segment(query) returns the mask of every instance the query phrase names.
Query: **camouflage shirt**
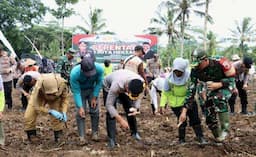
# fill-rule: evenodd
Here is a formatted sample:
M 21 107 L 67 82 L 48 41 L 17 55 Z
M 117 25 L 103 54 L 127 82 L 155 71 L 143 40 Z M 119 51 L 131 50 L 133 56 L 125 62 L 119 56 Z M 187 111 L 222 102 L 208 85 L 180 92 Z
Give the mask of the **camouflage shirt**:
M 210 94 L 212 97 L 214 92 L 222 89 L 226 89 L 230 91 L 232 91 L 233 90 L 235 86 L 234 80 L 234 75 L 230 76 L 226 76 L 225 72 L 226 65 L 221 64 L 219 61 L 211 59 L 209 59 L 209 63 L 208 67 L 207 67 L 202 70 L 196 68 L 191 71 L 190 81 L 187 93 L 185 103 L 185 107 L 187 108 L 191 108 L 192 103 L 193 105 L 194 97 L 198 88 L 198 85 L 204 83 L 205 85 L 207 81 L 220 82 L 221 82 L 223 86 L 219 89 L 216 90 L 210 93 L 212 94 Z
M 74 59 L 70 60 L 67 60 L 69 59 L 65 56 L 62 56 L 59 60 L 56 67 L 55 71 L 56 73 L 60 73 L 63 78 L 67 80 L 69 80 L 71 69 L 77 64 Z

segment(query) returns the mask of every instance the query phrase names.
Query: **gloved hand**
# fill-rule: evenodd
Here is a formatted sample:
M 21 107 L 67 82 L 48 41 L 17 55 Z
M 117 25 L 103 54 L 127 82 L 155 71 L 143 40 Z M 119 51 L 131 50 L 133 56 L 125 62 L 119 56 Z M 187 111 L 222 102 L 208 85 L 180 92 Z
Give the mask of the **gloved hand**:
M 67 116 L 65 112 L 62 113 L 63 116 L 61 120 L 64 122 L 67 122 Z
M 51 109 L 47 112 L 54 117 L 59 120 L 62 120 L 63 118 L 63 114 L 53 109 Z

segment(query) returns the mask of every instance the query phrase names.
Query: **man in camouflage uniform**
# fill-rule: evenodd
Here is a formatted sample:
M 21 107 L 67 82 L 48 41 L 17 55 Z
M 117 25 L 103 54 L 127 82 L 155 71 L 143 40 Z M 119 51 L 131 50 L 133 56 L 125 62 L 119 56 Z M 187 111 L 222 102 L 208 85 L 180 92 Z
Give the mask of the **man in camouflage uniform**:
M 196 90 L 198 93 L 199 101 L 202 106 L 203 111 L 206 117 L 206 123 L 216 139 L 223 142 L 228 134 L 229 128 L 229 122 L 228 101 L 231 96 L 233 91 L 235 87 L 235 80 L 234 76 L 235 74 L 235 70 L 231 63 L 225 58 L 222 58 L 218 60 L 208 58 L 207 54 L 202 49 L 196 52 L 194 58 L 195 68 L 192 69 L 191 76 L 191 81 L 189 85 L 189 88 L 182 113 L 180 117 L 180 122 L 186 121 L 186 114 L 187 110 L 191 109 L 191 108 L 195 99 Z
M 55 72 L 58 73 L 60 73 L 63 78 L 69 82 L 70 74 L 71 70 L 76 63 L 74 60 L 74 55 L 76 52 L 74 49 L 70 48 L 66 54 L 66 55 L 61 57 L 58 62 L 56 68 Z

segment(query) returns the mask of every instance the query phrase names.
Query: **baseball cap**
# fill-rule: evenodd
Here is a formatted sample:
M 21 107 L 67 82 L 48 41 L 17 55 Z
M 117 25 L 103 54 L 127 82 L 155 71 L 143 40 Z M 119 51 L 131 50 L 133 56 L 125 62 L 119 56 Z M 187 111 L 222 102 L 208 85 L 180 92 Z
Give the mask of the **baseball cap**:
M 133 100 L 134 99 L 139 98 L 137 97 L 141 94 L 139 93 L 142 93 L 144 89 L 144 83 L 139 79 L 135 79 L 131 80 L 128 84 L 128 89 L 130 93 L 129 97 Z
M 244 64 L 246 68 L 250 69 L 253 62 L 252 59 L 253 58 L 245 57 L 243 59 L 243 64 Z
M 134 51 L 142 51 L 143 54 L 145 54 L 144 49 L 141 45 L 137 45 L 136 47 L 135 45 Z
M 90 57 L 83 57 L 82 61 L 81 62 L 81 69 L 84 75 L 88 77 L 92 76 L 96 74 L 96 68 L 94 62 L 94 60 Z
M 192 60 L 191 66 L 194 67 L 198 66 L 201 62 L 203 60 L 206 58 L 208 58 L 207 54 L 204 50 L 198 49 L 200 50 L 195 50 L 192 57 L 193 57 L 193 62 Z

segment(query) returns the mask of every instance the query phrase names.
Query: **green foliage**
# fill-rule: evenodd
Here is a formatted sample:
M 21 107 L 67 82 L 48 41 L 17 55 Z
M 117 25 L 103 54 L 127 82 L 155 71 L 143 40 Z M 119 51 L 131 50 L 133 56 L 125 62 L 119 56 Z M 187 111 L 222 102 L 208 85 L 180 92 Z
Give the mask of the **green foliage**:
M 50 11 L 54 17 L 55 16 L 58 19 L 63 19 L 69 17 L 73 14 L 75 13 L 73 9 L 71 8 L 66 7 L 69 5 L 67 4 L 74 4 L 78 2 L 78 0 L 64 0 L 66 1 L 60 0 L 55 0 L 55 1 L 58 6 L 58 8 L 56 10 L 52 9 L 50 9 Z
M 88 20 L 84 20 L 87 26 L 86 29 L 87 31 L 88 29 L 88 33 L 91 34 L 103 34 L 105 33 L 101 33 L 104 28 L 106 27 L 106 23 L 104 22 L 107 20 L 102 17 L 103 10 L 101 9 L 96 9 L 96 8 L 94 9 L 90 8 L 90 11 L 88 16 Z
M 18 25 L 22 28 L 26 28 L 31 26 L 35 23 L 38 23 L 46 13 L 46 8 L 43 3 L 40 2 L 40 0 L 1 0 L 0 5 L 1 14 L 0 15 L 0 27 L 1 31 L 5 32 L 7 31 L 9 32 Z
M 49 51 L 44 52 L 47 53 L 43 55 L 46 56 L 50 58 L 53 58 L 61 56 L 60 43 L 58 40 L 53 40 L 49 45 Z
M 235 29 L 230 30 L 232 34 L 228 39 L 229 40 L 234 43 L 237 44 L 240 50 L 240 51 L 239 55 L 242 56 L 247 52 L 248 48 L 246 45 L 246 43 L 252 42 L 250 41 L 255 38 L 255 31 L 254 26 L 251 22 L 251 18 L 247 17 L 245 17 L 240 24 L 237 20 L 236 22 L 235 25 L 236 23 Z

